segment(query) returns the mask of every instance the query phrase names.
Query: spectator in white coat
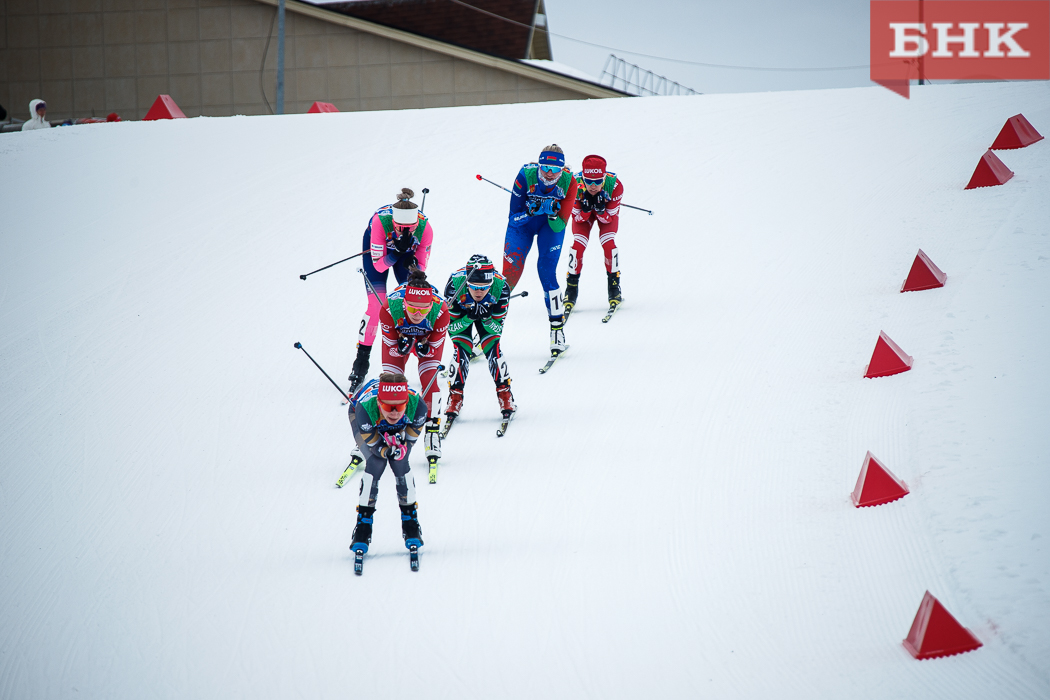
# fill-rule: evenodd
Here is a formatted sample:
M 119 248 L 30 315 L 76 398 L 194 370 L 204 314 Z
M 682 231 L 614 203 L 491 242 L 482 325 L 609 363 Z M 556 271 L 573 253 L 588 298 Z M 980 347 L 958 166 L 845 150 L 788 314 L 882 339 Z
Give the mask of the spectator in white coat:
M 29 107 L 31 118 L 22 124 L 22 131 L 50 128 L 50 123 L 45 120 L 46 112 L 46 104 L 43 100 L 35 99 L 30 102 Z

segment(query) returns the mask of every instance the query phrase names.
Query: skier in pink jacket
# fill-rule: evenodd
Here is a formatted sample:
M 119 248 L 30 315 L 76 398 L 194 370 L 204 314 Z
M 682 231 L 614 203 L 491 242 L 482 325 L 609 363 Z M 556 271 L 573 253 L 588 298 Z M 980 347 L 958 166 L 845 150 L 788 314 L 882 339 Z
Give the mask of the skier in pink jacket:
M 415 194 L 410 188 L 403 188 L 394 204 L 383 207 L 376 211 L 364 233 L 362 249 L 370 252 L 363 257 L 368 305 L 359 327 L 357 354 L 349 379 L 353 392 L 363 383 L 368 373 L 371 348 L 375 340 L 381 309 L 386 302 L 386 284 L 389 271 L 393 270 L 398 285 L 405 283 L 412 267 L 425 272 L 430 257 L 433 231 L 428 219 L 411 199 Z

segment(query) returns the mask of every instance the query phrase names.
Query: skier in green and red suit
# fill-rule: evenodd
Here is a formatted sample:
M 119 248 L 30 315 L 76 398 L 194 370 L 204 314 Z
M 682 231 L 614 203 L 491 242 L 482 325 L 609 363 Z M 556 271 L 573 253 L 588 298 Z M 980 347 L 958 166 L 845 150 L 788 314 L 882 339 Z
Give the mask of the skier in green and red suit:
M 466 265 L 453 273 L 447 282 L 445 294 L 449 307 L 450 319 L 448 331 L 454 347 L 454 357 L 449 374 L 450 391 L 445 421 L 453 421 L 460 412 L 463 401 L 463 391 L 474 349 L 474 329 L 478 331 L 478 344 L 487 358 L 489 371 L 495 383 L 499 406 L 504 419 L 509 419 L 516 409 L 510 387 L 511 378 L 499 344 L 510 301 L 510 285 L 503 276 L 495 272 L 494 265 L 488 257 L 478 254 L 472 256 Z
M 590 232 L 594 224 L 598 224 L 600 242 L 604 252 L 604 261 L 608 278 L 608 294 L 610 306 L 616 306 L 623 301 L 619 283 L 620 277 L 618 251 L 615 240 L 623 188 L 615 173 L 608 172 L 606 160 L 600 156 L 589 155 L 583 159 L 581 172 L 576 175 L 577 189 L 572 215 L 573 246 L 570 250 L 566 289 L 565 306 L 566 317 L 570 314 L 576 303 L 583 256 L 588 244 Z
M 504 251 L 503 274 L 513 290 L 523 271 L 524 263 L 535 238 L 538 249 L 537 269 L 545 297 L 551 330 L 550 345 L 552 355 L 557 355 L 566 349 L 564 326 L 564 300 L 559 288 L 556 269 L 561 253 L 565 228 L 570 217 L 576 196 L 577 183 L 570 168 L 565 166 L 564 151 L 556 144 L 552 144 L 543 149 L 537 162 L 524 165 L 516 176 L 512 190 Z
M 380 311 L 379 322 L 382 335 L 382 372 L 404 373 L 409 355 L 416 354 L 423 399 L 426 403 L 428 420 L 425 439 L 426 456 L 441 457 L 439 436 L 440 406 L 435 411 L 434 396 L 440 394 L 437 378 L 450 317 L 448 306 L 437 289 L 427 282 L 426 274 L 416 268 L 409 275 L 407 282 L 393 291 Z

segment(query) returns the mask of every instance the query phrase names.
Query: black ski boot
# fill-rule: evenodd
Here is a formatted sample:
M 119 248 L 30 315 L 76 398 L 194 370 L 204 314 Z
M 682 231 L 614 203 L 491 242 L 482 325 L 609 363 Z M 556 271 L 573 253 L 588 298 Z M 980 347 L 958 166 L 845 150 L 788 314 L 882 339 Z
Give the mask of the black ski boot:
M 369 368 L 369 359 L 371 346 L 358 344 L 357 349 L 357 356 L 353 364 L 352 371 L 348 378 L 351 384 L 349 392 L 352 395 L 361 385 L 367 376 Z
M 424 545 L 421 536 L 421 529 L 418 520 L 417 507 L 417 503 L 413 503 L 406 505 L 400 505 L 403 535 L 407 549 L 413 546 L 418 547 Z
M 372 534 L 372 526 L 375 507 L 362 506 L 358 505 L 357 509 L 358 515 L 357 524 L 353 532 L 351 550 L 367 553 L 368 547 Z
M 623 301 L 619 282 L 620 272 L 608 272 L 608 294 L 610 306 L 615 306 Z
M 578 294 L 578 287 L 580 276 L 579 274 L 568 273 L 567 276 L 565 297 L 564 300 L 564 309 L 566 320 L 576 303 Z

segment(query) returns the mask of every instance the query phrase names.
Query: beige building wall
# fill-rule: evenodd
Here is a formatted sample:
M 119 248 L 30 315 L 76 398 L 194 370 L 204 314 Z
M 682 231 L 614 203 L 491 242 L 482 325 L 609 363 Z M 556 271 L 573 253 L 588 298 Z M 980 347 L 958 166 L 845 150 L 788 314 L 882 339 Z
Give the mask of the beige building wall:
M 276 89 L 276 8 L 251 0 L 0 0 L 0 101 L 14 118 L 27 119 L 30 99 L 45 99 L 50 120 L 119 114 L 126 119 L 142 119 L 159 94 L 170 94 L 186 115 L 272 114 Z M 288 11 L 286 15 L 285 68 L 285 113 L 304 113 L 314 101 L 332 102 L 342 111 L 393 109 L 577 99 L 585 95 L 525 77 Z

